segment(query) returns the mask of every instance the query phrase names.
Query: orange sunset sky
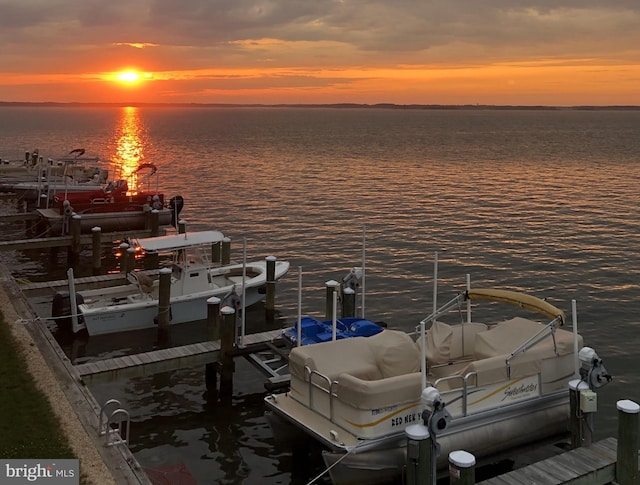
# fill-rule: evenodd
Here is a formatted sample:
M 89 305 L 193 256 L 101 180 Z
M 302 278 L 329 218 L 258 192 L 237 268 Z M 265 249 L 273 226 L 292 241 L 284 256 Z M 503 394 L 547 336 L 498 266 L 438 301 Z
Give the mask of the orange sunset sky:
M 0 101 L 67 102 L 258 103 L 346 103 L 545 105 L 640 105 L 640 2 L 636 0 L 555 0 L 354 0 L 0 0 Z

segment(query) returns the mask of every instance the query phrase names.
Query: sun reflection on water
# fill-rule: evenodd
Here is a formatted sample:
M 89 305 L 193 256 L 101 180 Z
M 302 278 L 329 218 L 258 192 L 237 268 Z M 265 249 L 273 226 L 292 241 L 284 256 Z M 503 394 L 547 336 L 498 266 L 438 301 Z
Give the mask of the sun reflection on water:
M 116 152 L 114 160 L 121 173 L 122 178 L 129 178 L 137 168 L 144 158 L 144 131 L 138 108 L 134 107 L 124 107 L 115 129 L 114 137 L 116 140 Z
M 136 107 L 123 107 L 121 115 L 115 127 L 114 136 L 116 148 L 116 152 L 113 161 L 119 173 L 119 178 L 127 180 L 130 191 L 136 191 L 137 179 L 136 171 L 143 161 L 144 157 L 145 139 L 143 122 L 140 117 L 139 109 Z

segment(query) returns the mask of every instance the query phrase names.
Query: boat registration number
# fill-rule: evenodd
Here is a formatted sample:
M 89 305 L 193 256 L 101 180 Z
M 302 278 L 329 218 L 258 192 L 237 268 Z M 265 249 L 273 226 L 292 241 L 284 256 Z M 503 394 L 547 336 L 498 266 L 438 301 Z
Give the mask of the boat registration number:
M 391 418 L 391 426 L 393 427 L 404 426 L 411 423 L 417 422 L 420 418 L 420 413 L 408 413 L 408 414 Z

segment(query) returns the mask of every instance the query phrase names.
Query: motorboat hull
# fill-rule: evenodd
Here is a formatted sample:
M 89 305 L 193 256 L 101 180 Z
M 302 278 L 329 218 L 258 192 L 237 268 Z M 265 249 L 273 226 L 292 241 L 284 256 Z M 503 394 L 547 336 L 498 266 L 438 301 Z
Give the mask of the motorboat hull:
M 82 317 L 88 333 L 91 336 L 134 330 L 153 328 L 157 326 L 158 308 L 158 300 L 151 299 L 140 293 L 127 297 L 127 301 L 122 305 L 115 305 L 99 311 L 83 312 Z M 207 300 L 213 296 L 222 298 L 229 292 L 228 288 L 221 291 L 215 290 L 187 296 L 171 299 L 169 324 L 171 325 L 207 319 Z M 264 299 L 265 295 L 259 287 L 247 287 L 246 292 L 246 307 L 250 306 Z
M 80 215 L 80 221 L 81 233 L 86 234 L 91 233 L 93 227 L 100 227 L 103 232 L 128 231 L 142 230 L 150 226 L 150 212 L 141 210 L 130 211 L 95 213 L 86 213 Z M 54 235 L 69 234 L 70 218 L 62 215 L 54 209 L 37 209 L 37 213 L 47 222 L 49 234 Z M 159 225 L 164 226 L 173 224 L 173 212 L 168 209 L 158 210 L 159 214 Z

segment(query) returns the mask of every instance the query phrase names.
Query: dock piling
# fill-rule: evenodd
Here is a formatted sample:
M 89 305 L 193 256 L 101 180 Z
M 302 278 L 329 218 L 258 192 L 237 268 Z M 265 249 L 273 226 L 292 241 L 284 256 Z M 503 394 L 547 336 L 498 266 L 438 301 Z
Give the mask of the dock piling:
M 275 267 L 277 258 L 273 256 L 266 257 L 266 287 L 265 310 L 265 319 L 268 324 L 273 324 L 275 317 L 275 296 L 276 288 Z
M 333 312 L 334 298 L 334 294 L 337 290 L 339 286 L 338 282 L 334 280 L 330 280 L 325 283 L 326 289 L 325 319 L 330 321 L 333 317 L 334 311 Z
M 230 264 L 231 246 L 231 239 L 227 237 L 224 237 L 222 241 L 221 250 L 221 263 L 224 265 Z
M 236 320 L 235 309 L 225 305 L 220 311 L 222 318 L 220 332 L 220 368 L 221 372 L 220 381 L 220 393 L 222 397 L 231 397 L 233 390 L 233 380 L 234 364 L 232 352 L 235 338 L 235 330 Z
M 207 328 L 209 341 L 212 342 L 220 339 L 220 307 L 221 299 L 214 296 L 207 299 Z M 216 363 L 207 363 L 205 366 L 205 379 L 206 389 L 211 392 L 217 390 L 217 369 Z
M 93 274 L 98 276 L 101 272 L 101 227 L 96 226 L 92 228 L 92 266 Z
M 433 445 L 431 436 L 428 427 L 423 424 L 415 424 L 407 427 L 405 431 L 407 438 L 406 469 L 406 485 L 432 485 L 434 477 L 432 471 L 432 451 Z
M 159 291 L 158 314 L 157 319 L 159 340 L 162 341 L 167 340 L 167 336 L 169 332 L 170 316 L 170 304 L 171 270 L 168 268 L 159 269 Z
M 69 248 L 68 254 L 68 258 L 69 266 L 74 266 L 79 262 L 81 249 L 82 248 L 80 239 L 81 237 L 81 216 L 74 214 L 70 220 L 70 234 L 72 238 L 72 242 Z
M 471 485 L 475 484 L 475 467 L 476 461 L 474 455 L 463 450 L 458 450 L 450 452 L 449 456 L 449 469 L 450 485 Z
M 342 291 L 342 318 L 350 318 L 355 317 L 355 308 L 356 294 L 355 290 L 349 287 L 345 287 Z
M 618 411 L 618 442 L 617 451 L 616 480 L 619 485 L 635 485 L 639 483 L 638 458 L 638 450 L 640 442 L 638 433 L 640 406 L 636 402 L 629 400 L 619 400 L 616 404 Z
M 160 233 L 159 226 L 160 228 L 159 220 L 160 212 L 156 209 L 154 209 L 150 211 L 149 219 L 150 217 L 150 224 L 151 236 L 154 237 L 158 236 Z

